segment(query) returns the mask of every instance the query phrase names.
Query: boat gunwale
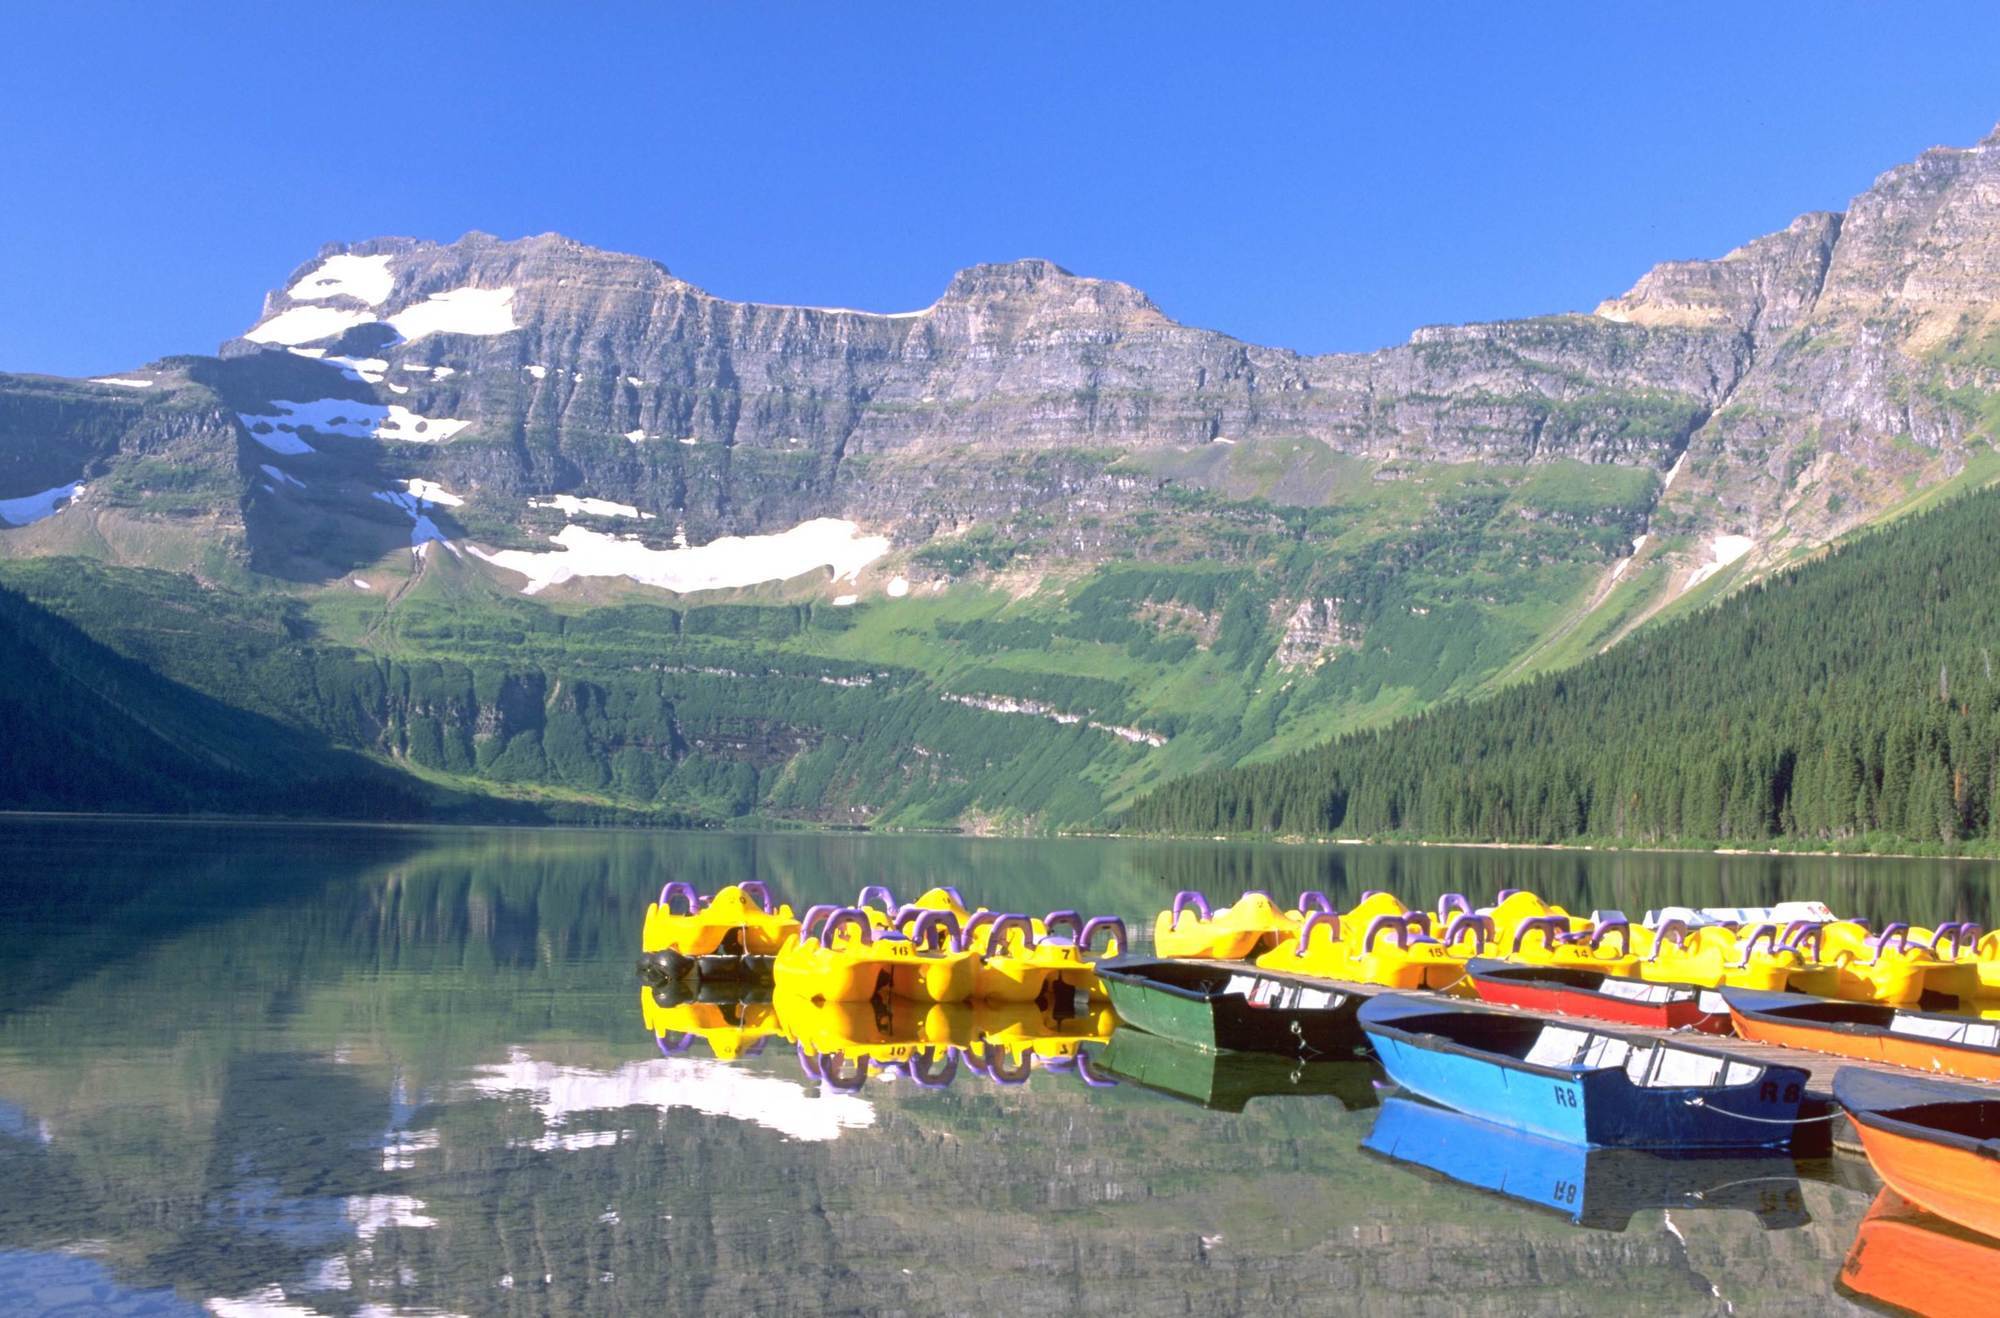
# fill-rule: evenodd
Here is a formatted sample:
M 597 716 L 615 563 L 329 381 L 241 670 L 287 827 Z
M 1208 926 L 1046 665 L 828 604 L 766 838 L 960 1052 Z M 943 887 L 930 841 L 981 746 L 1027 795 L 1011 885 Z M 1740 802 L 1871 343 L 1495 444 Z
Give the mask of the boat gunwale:
M 1963 1133 L 1907 1119 L 1893 1114 L 1917 1107 L 2000 1102 L 2000 1089 L 1989 1098 L 1977 1092 L 1982 1088 L 1977 1082 L 1958 1083 L 1917 1074 L 1885 1077 L 1865 1068 L 1843 1067 L 1833 1077 L 1833 1092 L 1836 1103 L 1856 1125 L 1894 1136 L 1932 1145 L 1940 1145 L 1987 1159 L 2000 1160 L 2000 1136 L 1979 1139 Z M 1888 1107 L 1844 1094 L 1843 1078 L 1851 1075 L 1867 1078 L 1848 1081 L 1849 1085 L 1875 1079 L 1892 1079 L 1899 1083 L 1927 1084 L 1963 1095 L 1942 1097 L 1927 1103 L 1901 1103 Z
M 1892 1020 L 1899 1016 L 1962 1023 L 1976 1022 L 1982 1018 L 1935 1012 L 1767 990 L 1719 989 L 1732 1014 L 1757 1022 L 1789 1028 L 1821 1031 L 1860 1038 L 1890 1038 L 1987 1058 L 2000 1057 L 2000 1045 L 1978 1045 L 1952 1039 L 1896 1031 L 1890 1026 L 1854 1021 L 1831 1021 L 1787 1014 L 1783 1007 L 1825 1005 L 1871 1008 L 1888 1011 Z M 1740 1005 L 1735 996 L 1745 994 L 1788 999 L 1776 1009 Z
M 1354 1000 L 1358 996 L 1338 987 L 1330 991 L 1346 995 L 1334 1003 L 1324 1007 L 1287 1007 L 1279 1008 L 1253 1005 L 1246 993 L 1219 988 L 1195 989 L 1154 979 L 1139 972 L 1139 967 L 1148 966 L 1185 964 L 1188 959 L 1158 958 L 1134 963 L 1121 967 L 1115 962 L 1099 962 L 1095 969 L 1100 981 L 1158 992 L 1189 1002 L 1211 1007 L 1228 999 L 1238 999 L 1253 1010 L 1303 1015 L 1351 1014 L 1357 1009 Z M 1284 977 L 1244 962 L 1245 973 L 1266 975 L 1278 982 L 1285 982 Z
M 1686 1003 L 1698 1003 L 1700 993 L 1709 990 L 1691 983 L 1650 981 L 1582 968 L 1577 969 L 1600 975 L 1600 982 L 1614 980 L 1670 989 L 1671 996 L 1661 1002 L 1647 1002 L 1605 993 L 1601 988 L 1588 988 L 1561 980 L 1550 973 L 1562 971 L 1568 967 L 1528 965 L 1495 958 L 1475 958 L 1467 962 L 1466 976 L 1476 984 L 1481 979 L 1499 980 L 1515 986 L 1526 986 L 1599 998 L 1632 1006 L 1665 1008 Z
M 1802 1088 L 1806 1081 L 1806 1070 L 1785 1063 L 1754 1061 L 1725 1051 L 1682 1044 L 1675 1040 L 1626 1035 L 1615 1030 L 1586 1029 L 1587 1033 L 1613 1038 L 1636 1048 L 1652 1050 L 1662 1045 L 1724 1062 L 1724 1075 L 1729 1064 L 1749 1064 L 1759 1067 L 1758 1077 L 1732 1085 L 1678 1086 L 1645 1086 L 1633 1082 L 1623 1065 L 1561 1068 L 1467 1045 L 1441 1035 L 1422 1033 L 1379 1021 L 1361 1020 L 1364 1033 L 1380 1033 L 1427 1051 L 1452 1053 L 1487 1061 L 1506 1069 L 1580 1082 L 1587 1076 L 1616 1073 L 1631 1089 L 1657 1093 L 1727 1093 L 1748 1089 L 1768 1078 L 1771 1071 L 1796 1071 Z M 1505 1020 L 1518 1018 L 1503 1013 L 1462 1009 L 1422 1014 L 1484 1016 Z M 1578 1028 L 1561 1022 L 1530 1018 L 1565 1029 Z

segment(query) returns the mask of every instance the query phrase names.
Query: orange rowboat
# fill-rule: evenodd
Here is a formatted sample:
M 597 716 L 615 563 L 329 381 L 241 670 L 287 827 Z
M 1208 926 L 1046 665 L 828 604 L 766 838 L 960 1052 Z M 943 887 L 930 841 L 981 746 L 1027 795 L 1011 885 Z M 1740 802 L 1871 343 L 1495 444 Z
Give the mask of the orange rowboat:
M 2000 1237 L 2000 1095 L 1985 1087 L 1843 1067 L 1834 1077 L 1834 1096 L 1855 1125 L 1870 1163 L 1891 1189 L 1920 1208 L 1981 1234 Z
M 1871 1205 L 1846 1256 L 1839 1279 L 1843 1288 L 1863 1297 L 1924 1315 L 1953 1315 L 1979 1312 L 1992 1304 L 1992 1278 L 2000 1260 L 2000 1245 L 1921 1211 L 1891 1189 L 1883 1189 Z
M 1721 990 L 1739 1038 L 1971 1079 L 2000 1080 L 2000 1022 L 1795 994 L 1725 988 Z

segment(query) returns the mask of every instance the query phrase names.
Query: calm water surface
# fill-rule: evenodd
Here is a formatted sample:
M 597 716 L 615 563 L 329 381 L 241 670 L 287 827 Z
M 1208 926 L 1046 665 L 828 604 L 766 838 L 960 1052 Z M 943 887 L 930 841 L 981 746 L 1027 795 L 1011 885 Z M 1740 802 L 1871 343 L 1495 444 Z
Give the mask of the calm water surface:
M 999 909 L 1084 908 L 1142 922 L 1179 888 L 1326 890 L 1343 903 L 1374 887 L 1416 898 L 1529 886 L 1576 909 L 1820 896 L 1858 915 L 1995 921 L 1996 868 L 1964 864 L 1179 844 L 12 822 L 0 832 L 0 1312 L 323 1314 L 402 1313 L 1233 1312 L 1840 1312 L 1854 1307 L 1838 1276 L 1877 1187 L 1863 1164 L 1772 1159 L 1703 1165 L 1568 1159 L 1456 1129 L 1381 1093 L 1365 1064 L 1211 1066 L 1128 1033 L 1089 1047 L 1096 1087 L 1070 1065 L 1002 1085 L 966 1067 L 943 1089 L 875 1076 L 857 1093 L 823 1088 L 782 1037 L 744 1060 L 718 1061 L 703 1044 L 665 1057 L 646 1023 L 634 963 L 643 907 L 667 876 L 711 887 L 754 876 L 798 906 L 883 881 L 904 896 L 941 881 Z M 1474 1188 L 1363 1147 L 1415 1153 L 1505 1193 Z

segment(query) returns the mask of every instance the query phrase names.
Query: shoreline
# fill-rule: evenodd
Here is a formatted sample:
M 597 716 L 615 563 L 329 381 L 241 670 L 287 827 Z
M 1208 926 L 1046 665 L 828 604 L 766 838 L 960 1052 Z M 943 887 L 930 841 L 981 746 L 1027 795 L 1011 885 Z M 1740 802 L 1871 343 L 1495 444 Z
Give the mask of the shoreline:
M 58 821 L 260 827 L 357 828 L 406 831 L 479 829 L 530 832 L 595 832 L 620 831 L 711 836 L 805 835 L 894 838 L 922 837 L 1020 841 L 1053 840 L 1213 843 L 1299 847 L 1367 847 L 1539 852 L 1609 855 L 1711 856 L 1730 858 L 1902 860 L 1989 864 L 2000 863 L 2000 854 L 1947 854 L 1912 852 L 1567 843 L 1253 835 L 1197 835 L 1066 830 L 1049 833 L 985 833 L 939 828 L 912 829 L 761 823 L 753 827 L 735 828 L 725 825 L 697 828 L 618 823 L 537 823 L 440 820 L 378 820 L 256 815 L 173 814 L 103 811 L 0 810 L 0 826 L 13 821 Z

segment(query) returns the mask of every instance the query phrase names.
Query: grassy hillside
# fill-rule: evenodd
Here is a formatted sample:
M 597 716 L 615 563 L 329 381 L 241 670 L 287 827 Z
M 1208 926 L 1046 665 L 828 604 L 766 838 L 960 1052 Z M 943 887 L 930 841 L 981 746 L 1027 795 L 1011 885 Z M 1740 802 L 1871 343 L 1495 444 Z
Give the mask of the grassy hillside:
M 1126 817 L 1135 829 L 1547 842 L 1586 840 L 1956 849 L 2000 845 L 2000 682 L 1993 665 L 2000 634 L 2000 492 L 1968 494 L 1879 530 L 1701 612 L 1659 625 L 1578 667 L 1270 763 L 1197 775 L 1145 797 Z
M 201 697 L 411 775 L 414 789 L 660 819 L 1037 830 L 1105 823 L 1147 790 L 1182 775 L 1302 748 L 1486 687 L 1588 598 L 1656 494 L 1651 473 L 1590 466 L 1381 468 L 1305 442 L 1241 446 L 1221 458 L 1210 487 L 1158 486 L 1155 507 L 1113 513 L 1116 553 L 1071 562 L 1051 553 L 1046 532 L 995 521 L 934 541 L 896 560 L 916 585 L 892 597 L 885 571 L 838 604 L 822 578 L 688 598 L 607 580 L 527 598 L 514 579 L 447 552 L 393 550 L 326 584 L 286 583 L 248 571 L 187 574 L 52 555 L 0 562 L 0 579 L 116 655 Z M 30 531 L 52 536 L 69 512 Z

